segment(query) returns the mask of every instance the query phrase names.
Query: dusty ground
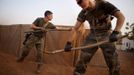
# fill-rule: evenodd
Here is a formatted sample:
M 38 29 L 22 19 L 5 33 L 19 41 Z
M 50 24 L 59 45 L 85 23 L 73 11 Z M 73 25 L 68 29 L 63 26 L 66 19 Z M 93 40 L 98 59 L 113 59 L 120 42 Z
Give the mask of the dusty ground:
M 29 60 L 27 60 L 22 63 L 18 63 L 14 60 L 16 59 L 14 55 L 10 55 L 6 53 L 2 52 L 0 52 L 0 75 L 36 75 L 35 72 L 36 66 L 34 62 L 35 61 Z M 73 69 L 73 67 L 62 64 L 63 63 L 56 65 L 58 64 L 49 63 L 45 63 L 43 67 L 40 75 L 72 75 Z M 129 53 L 118 51 L 119 55 L 119 59 L 121 64 L 121 75 L 134 75 L 134 53 Z M 92 64 L 92 62 L 91 62 L 88 67 L 86 74 L 87 75 L 108 75 L 108 71 L 106 65 L 104 65 L 100 63 L 100 64 L 96 62 L 98 64 Z M 99 59 L 98 62 L 100 61 Z

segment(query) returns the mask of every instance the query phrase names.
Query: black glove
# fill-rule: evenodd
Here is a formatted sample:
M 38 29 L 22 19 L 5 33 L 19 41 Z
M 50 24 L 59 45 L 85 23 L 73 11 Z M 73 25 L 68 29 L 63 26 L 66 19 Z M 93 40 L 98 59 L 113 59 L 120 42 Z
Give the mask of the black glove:
M 113 31 L 109 38 L 109 40 L 110 42 L 114 42 L 118 40 L 119 36 L 119 32 L 117 31 Z
M 68 52 L 71 51 L 72 45 L 72 43 L 68 41 L 65 46 L 64 50 L 66 51 L 64 52 Z

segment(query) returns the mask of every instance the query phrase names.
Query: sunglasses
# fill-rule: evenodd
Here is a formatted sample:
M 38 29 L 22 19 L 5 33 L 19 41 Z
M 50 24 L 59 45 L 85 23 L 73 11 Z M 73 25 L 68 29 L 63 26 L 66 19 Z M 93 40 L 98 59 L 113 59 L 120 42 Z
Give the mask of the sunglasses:
M 76 3 L 80 5 L 81 4 L 83 0 L 80 0 Z

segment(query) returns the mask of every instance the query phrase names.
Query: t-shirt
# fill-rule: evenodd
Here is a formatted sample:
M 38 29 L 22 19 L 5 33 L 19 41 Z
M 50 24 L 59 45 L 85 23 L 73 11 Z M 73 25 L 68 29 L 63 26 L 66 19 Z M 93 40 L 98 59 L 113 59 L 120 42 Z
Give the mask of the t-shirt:
M 32 23 L 35 25 L 39 27 L 44 27 L 44 29 L 56 29 L 56 27 L 50 22 L 46 22 L 45 23 L 44 18 L 38 18 Z M 40 31 L 41 32 L 35 32 L 34 35 L 38 37 L 43 37 L 44 36 L 44 32 Z M 35 29 L 35 31 L 36 31 L 36 30 Z
M 112 4 L 106 1 L 99 1 L 101 2 L 97 2 L 95 8 L 94 9 L 90 9 L 82 10 L 79 14 L 77 19 L 78 21 L 83 22 L 86 20 L 89 22 L 90 26 L 91 29 L 100 30 L 110 30 L 111 28 L 111 21 L 114 13 L 120 10 L 117 8 Z
M 46 22 L 45 23 L 44 18 L 38 18 L 32 23 L 35 25 L 39 27 L 44 27 L 46 29 L 55 29 L 57 27 L 53 26 L 55 25 L 50 22 Z

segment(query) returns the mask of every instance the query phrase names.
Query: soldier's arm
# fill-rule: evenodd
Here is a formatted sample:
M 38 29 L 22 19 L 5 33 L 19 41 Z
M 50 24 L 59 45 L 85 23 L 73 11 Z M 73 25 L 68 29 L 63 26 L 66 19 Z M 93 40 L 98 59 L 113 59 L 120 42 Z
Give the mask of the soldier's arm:
M 39 24 L 40 18 L 38 18 L 32 23 L 31 28 L 31 29 L 36 30 L 38 30 L 39 28 L 39 30 L 44 28 L 38 26 Z
M 73 40 L 73 36 L 75 32 L 77 32 L 80 27 L 81 26 L 83 22 L 79 21 L 77 21 L 74 27 L 71 31 L 70 36 L 72 37 L 69 37 L 68 41 L 72 42 L 71 41 Z
M 125 18 L 121 11 L 115 6 L 112 4 L 106 1 L 103 5 L 105 12 L 105 13 L 115 16 L 117 19 L 116 26 L 114 30 L 115 31 L 120 31 L 120 30 L 123 25 Z
M 31 29 L 35 29 L 33 30 L 38 29 L 42 29 L 42 27 L 39 27 L 34 24 L 32 24 L 31 27 Z
M 56 29 L 56 26 L 52 23 L 51 22 L 48 26 L 48 28 L 52 29 Z
M 118 11 L 114 13 L 114 15 L 117 19 L 116 26 L 114 30 L 115 31 L 120 31 L 121 27 L 122 28 L 125 18 L 123 14 L 119 11 Z
M 73 36 L 75 32 L 77 32 L 80 27 L 85 21 L 85 15 L 83 14 L 85 14 L 84 10 L 80 10 L 82 11 L 78 14 L 77 21 L 74 27 L 71 31 L 70 35 L 72 36 L 68 38 L 70 39 L 67 41 L 71 41 L 70 42 L 73 40 Z

